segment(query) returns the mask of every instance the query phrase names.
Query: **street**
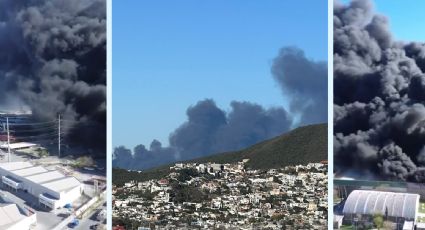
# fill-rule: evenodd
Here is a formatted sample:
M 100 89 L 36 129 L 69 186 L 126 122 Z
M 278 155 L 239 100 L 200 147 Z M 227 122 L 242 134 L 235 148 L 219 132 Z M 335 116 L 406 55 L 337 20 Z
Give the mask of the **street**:
M 81 230 L 86 230 L 90 229 L 91 226 L 98 224 L 100 225 L 104 223 L 100 222 L 96 219 L 97 215 L 102 209 L 106 209 L 106 203 L 104 203 L 104 204 L 95 209 L 88 215 L 89 217 L 82 220 L 80 220 L 80 224 L 74 229 Z

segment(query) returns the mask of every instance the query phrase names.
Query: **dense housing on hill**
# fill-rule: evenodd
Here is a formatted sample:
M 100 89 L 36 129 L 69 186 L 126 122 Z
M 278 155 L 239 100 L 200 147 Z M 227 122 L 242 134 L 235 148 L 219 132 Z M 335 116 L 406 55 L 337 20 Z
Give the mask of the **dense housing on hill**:
M 141 182 L 130 181 L 121 186 L 114 187 L 113 192 L 114 221 L 115 225 L 123 225 L 128 228 L 157 226 L 161 229 L 303 229 L 327 229 L 327 165 L 322 163 L 310 163 L 306 165 L 298 165 L 266 170 L 248 170 L 244 165 L 250 161 L 246 159 L 241 162 L 221 164 L 213 162 L 201 163 L 178 163 L 170 167 L 170 173 L 161 179 Z
M 327 159 L 327 124 L 316 124 L 302 127 L 295 129 L 290 132 L 274 138 L 256 144 L 243 150 L 212 155 L 210 156 L 183 162 L 184 163 L 199 163 L 214 162 L 223 164 L 226 163 L 236 163 L 245 159 L 251 159 L 247 163 L 247 167 L 253 169 L 262 169 L 279 168 L 291 165 L 304 164 L 315 162 L 320 162 Z M 113 169 L 113 183 L 116 185 L 122 185 L 126 182 L 133 180 L 138 181 L 146 181 L 152 179 L 158 179 L 168 174 L 172 164 L 141 172 L 129 171 L 122 169 Z

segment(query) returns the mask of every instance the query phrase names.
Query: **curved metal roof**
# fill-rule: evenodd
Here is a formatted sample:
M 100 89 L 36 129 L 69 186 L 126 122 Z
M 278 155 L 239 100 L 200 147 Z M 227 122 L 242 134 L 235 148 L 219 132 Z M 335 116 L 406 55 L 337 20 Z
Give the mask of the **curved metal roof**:
M 378 213 L 385 215 L 387 213 L 391 217 L 402 217 L 408 219 L 415 219 L 417 213 L 419 202 L 419 195 L 417 194 L 400 193 L 386 192 L 377 191 L 359 190 L 355 190 L 351 192 L 346 201 L 343 210 L 343 214 L 357 214 L 372 215 Z

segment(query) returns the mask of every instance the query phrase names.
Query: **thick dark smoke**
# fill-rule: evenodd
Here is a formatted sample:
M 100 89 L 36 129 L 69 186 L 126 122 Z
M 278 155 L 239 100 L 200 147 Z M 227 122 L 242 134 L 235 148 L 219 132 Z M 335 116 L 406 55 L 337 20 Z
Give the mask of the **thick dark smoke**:
M 398 180 L 420 182 L 425 182 L 425 74 L 425 44 L 416 42 L 406 43 L 394 41 L 389 28 L 389 23 L 386 17 L 374 13 L 372 3 L 367 0 L 356 0 L 347 5 L 336 2 L 334 6 L 334 144 L 335 167 L 337 173 L 354 175 L 360 178 L 365 175 L 373 174 L 376 179 Z
M 172 133 L 170 137 L 170 144 L 176 148 L 186 159 L 197 157 L 199 153 L 215 153 L 233 150 L 240 149 L 271 137 L 276 136 L 288 130 L 291 124 L 291 120 L 284 109 L 278 108 L 265 109 L 258 105 L 247 102 L 231 102 L 232 110 L 227 114 L 218 108 L 212 100 L 206 100 L 197 103 L 196 105 L 188 109 L 187 114 L 189 120 Z
M 326 96 L 327 70 L 326 64 L 308 60 L 300 49 L 292 47 L 282 49 L 279 55 L 274 62 L 272 71 L 282 88 L 286 89 L 285 94 L 291 98 L 291 114 L 281 107 L 264 108 L 260 105 L 248 102 L 231 101 L 231 111 L 225 111 L 217 107 L 212 99 L 202 100 L 187 109 L 187 120 L 169 135 L 169 147 L 164 147 L 155 139 L 148 149 L 142 145 L 136 146 L 133 152 L 122 146 L 115 149 L 113 159 L 113 166 L 130 169 L 144 169 L 181 160 L 186 160 L 222 152 L 239 150 L 259 142 L 279 135 L 288 131 L 295 126 L 303 125 L 307 123 L 327 122 L 327 105 Z M 294 121 L 294 114 L 301 117 L 301 122 Z M 302 107 L 296 103 L 303 103 Z M 325 92 L 317 92 L 321 89 Z
M 272 72 L 275 79 L 280 85 L 284 94 L 289 96 L 291 100 L 290 105 L 290 111 L 295 114 L 300 115 L 300 124 L 304 125 L 309 124 L 323 122 L 327 120 L 327 105 L 327 91 L 327 62 L 317 62 L 307 59 L 304 54 L 303 51 L 292 47 L 282 48 L 278 57 L 275 58 L 272 69 Z
M 106 5 L 105 0 L 0 0 L 0 107 L 18 109 L 22 106 L 29 107 L 37 120 L 46 121 L 56 119 L 58 113 L 62 114 L 64 121 L 63 127 L 67 132 L 67 139 L 73 143 L 104 155 L 106 147 Z
M 149 150 L 145 146 L 141 145 L 136 146 L 133 152 L 135 157 L 129 157 L 128 150 L 123 147 L 116 148 L 114 164 L 119 167 L 135 169 L 146 168 L 179 160 L 187 160 L 210 154 L 233 150 L 237 150 L 278 135 L 288 130 L 292 123 L 291 119 L 283 108 L 275 108 L 265 109 L 258 105 L 247 102 L 237 102 L 235 101 L 231 103 L 231 112 L 227 113 L 216 106 L 215 102 L 210 99 L 206 99 L 187 109 L 188 120 L 175 130 L 169 137 L 170 147 L 163 147 L 159 141 L 155 140 L 151 143 Z

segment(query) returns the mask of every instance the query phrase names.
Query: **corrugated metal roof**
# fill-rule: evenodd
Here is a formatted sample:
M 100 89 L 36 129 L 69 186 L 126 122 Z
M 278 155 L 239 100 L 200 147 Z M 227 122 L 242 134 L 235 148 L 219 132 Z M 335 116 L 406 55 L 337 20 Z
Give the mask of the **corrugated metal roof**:
M 13 171 L 13 173 L 19 176 L 26 177 L 38 174 L 47 172 L 48 170 L 40 166 L 35 166 L 37 167 L 32 167 L 16 170 Z
M 65 191 L 67 191 L 76 187 L 80 186 L 81 184 L 78 180 L 73 177 L 68 177 L 58 180 L 52 182 L 44 183 L 41 185 L 52 190 L 59 193 Z
M 10 162 L 6 163 L 2 163 L 0 164 L 0 168 L 2 168 L 9 171 L 12 171 L 26 168 L 33 167 L 33 165 L 31 163 L 27 162 Z
M 0 163 L 0 167 L 8 171 L 13 174 L 18 178 L 21 177 L 26 179 L 30 181 L 35 184 L 38 184 L 46 188 L 59 193 L 72 189 L 81 185 L 81 183 L 76 178 L 67 176 L 56 170 L 49 171 L 43 167 L 39 166 L 34 167 L 31 163 L 27 162 L 11 162 L 9 163 Z
M 57 171 L 48 171 L 48 172 L 27 177 L 27 179 L 32 181 L 35 183 L 45 183 L 51 181 L 57 180 L 63 178 L 67 178 L 63 174 Z
M 16 204 L 2 204 L 4 205 L 0 205 L 0 229 L 2 229 L 2 226 L 5 226 L 13 224 L 25 218 L 25 216 L 21 214 Z
M 385 215 L 387 213 L 391 217 L 401 217 L 411 219 L 415 219 L 418 208 L 420 195 L 416 194 L 401 193 L 385 192 L 378 191 L 360 190 L 355 190 L 351 192 L 346 201 L 343 210 L 343 214 L 359 214 L 372 215 L 378 213 Z

